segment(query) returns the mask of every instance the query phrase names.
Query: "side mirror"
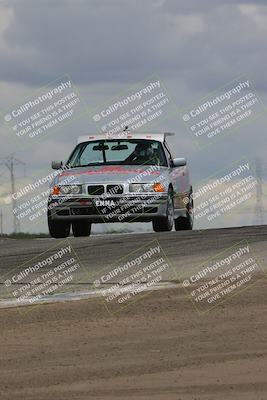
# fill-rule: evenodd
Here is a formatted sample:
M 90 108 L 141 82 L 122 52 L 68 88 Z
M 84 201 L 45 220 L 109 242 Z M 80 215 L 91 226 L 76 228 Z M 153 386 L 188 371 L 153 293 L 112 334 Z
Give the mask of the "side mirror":
M 172 161 L 172 167 L 181 167 L 186 165 L 186 159 L 184 158 L 174 158 Z
M 57 170 L 59 169 L 63 166 L 63 162 L 61 161 L 52 161 L 51 167 L 53 167 L 51 168 Z

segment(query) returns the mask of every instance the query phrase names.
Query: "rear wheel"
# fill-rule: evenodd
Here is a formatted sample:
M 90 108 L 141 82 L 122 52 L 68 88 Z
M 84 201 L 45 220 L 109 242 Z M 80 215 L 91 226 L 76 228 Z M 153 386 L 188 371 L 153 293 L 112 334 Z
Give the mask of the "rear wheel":
M 192 227 L 191 219 L 189 215 L 185 216 L 187 217 L 178 217 L 175 221 L 175 229 L 176 231 L 185 230 L 192 230 L 193 225 Z
M 174 222 L 174 212 L 173 197 L 172 192 L 173 191 L 169 190 L 168 195 L 167 205 L 166 216 L 164 217 L 159 218 L 155 219 L 152 221 L 153 229 L 155 232 L 170 231 L 172 230 Z
M 65 238 L 69 236 L 70 230 L 70 223 L 65 221 L 55 220 L 51 219 L 51 217 L 52 216 L 48 215 L 48 226 L 51 237 L 56 238 Z
M 74 237 L 78 237 L 89 236 L 91 232 L 91 223 L 87 221 L 77 221 L 72 223 L 72 229 L 73 235 Z
M 176 231 L 185 230 L 192 230 L 193 228 L 194 213 L 193 212 L 193 199 L 192 192 L 189 197 L 189 202 L 188 200 L 187 208 L 186 217 L 178 217 L 174 222 Z

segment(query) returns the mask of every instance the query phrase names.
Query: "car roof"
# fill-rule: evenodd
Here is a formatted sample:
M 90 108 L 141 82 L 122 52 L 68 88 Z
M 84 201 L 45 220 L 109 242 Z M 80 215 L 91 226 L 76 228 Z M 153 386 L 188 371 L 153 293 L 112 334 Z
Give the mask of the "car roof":
M 176 135 L 174 133 L 166 132 L 137 132 L 121 131 L 123 132 L 113 133 L 100 133 L 90 134 L 79 136 L 78 140 L 78 144 L 81 143 L 85 142 L 98 140 L 117 139 L 139 139 L 154 140 L 162 142 L 164 142 L 166 137 L 168 136 L 172 136 Z

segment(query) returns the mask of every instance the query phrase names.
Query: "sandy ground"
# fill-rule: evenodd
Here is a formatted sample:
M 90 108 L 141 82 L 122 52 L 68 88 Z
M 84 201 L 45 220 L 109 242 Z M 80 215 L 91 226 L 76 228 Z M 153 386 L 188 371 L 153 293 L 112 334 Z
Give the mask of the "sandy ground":
M 100 299 L 95 299 L 44 305 L 39 306 L 25 315 L 20 314 L 18 309 L 1 309 L 1 333 L 0 396 L 1 400 L 26 400 L 125 399 L 186 400 L 191 399 L 228 400 L 232 399 L 253 400 L 267 400 L 267 382 L 266 378 L 267 356 L 267 318 L 266 295 L 267 283 L 265 279 L 204 315 L 199 315 L 186 295 L 183 289 L 170 289 L 151 292 L 149 296 L 115 316 L 109 314 Z

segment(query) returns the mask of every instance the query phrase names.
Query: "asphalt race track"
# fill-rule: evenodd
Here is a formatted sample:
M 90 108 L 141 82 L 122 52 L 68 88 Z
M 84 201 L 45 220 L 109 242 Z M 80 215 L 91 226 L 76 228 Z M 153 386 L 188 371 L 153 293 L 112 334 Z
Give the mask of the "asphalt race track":
M 195 265 L 205 264 L 210 258 L 215 257 L 240 242 L 249 244 L 262 269 L 266 271 L 266 248 L 267 226 L 253 226 L 248 227 L 195 231 L 171 232 L 157 233 L 97 235 L 86 238 L 68 238 L 68 242 L 64 239 L 45 239 L 25 240 L 1 239 L 0 256 L 1 264 L 0 268 L 1 284 L 0 288 L 1 300 L 10 297 L 3 284 L 6 278 L 21 265 L 27 264 L 29 260 L 34 259 L 39 260 L 44 258 L 43 254 L 51 254 L 56 250 L 50 250 L 69 243 L 75 251 L 83 268 L 74 280 L 80 284 L 75 285 L 71 282 L 64 285 L 62 292 L 70 294 L 77 291 L 90 292 L 93 288 L 94 277 L 100 274 L 106 267 L 117 265 L 120 259 L 130 259 L 132 253 L 142 254 L 142 249 L 154 244 L 159 244 L 175 274 L 166 275 L 166 282 L 179 281 L 179 276 L 183 276 Z M 50 270 L 48 265 L 42 272 Z M 109 282 L 116 282 L 115 278 Z
M 262 260 L 265 268 L 266 266 L 266 254 L 267 226 L 252 226 L 248 227 L 217 229 L 197 231 L 163 232 L 165 233 L 125 234 L 97 235 L 86 238 L 69 238 L 70 243 L 78 254 L 83 264 L 89 268 L 93 273 L 104 267 L 108 264 L 112 264 L 122 257 L 149 243 L 154 240 L 157 240 L 168 257 L 174 268 L 179 272 L 181 265 L 190 267 L 192 263 L 196 262 L 200 263 L 213 255 L 215 255 L 241 241 L 246 240 L 252 245 L 253 249 Z M 57 243 L 65 240 L 63 239 L 49 239 L 22 240 L 6 239 L 0 239 L 0 275 L 5 274 L 17 266 L 36 256 L 46 251 Z

